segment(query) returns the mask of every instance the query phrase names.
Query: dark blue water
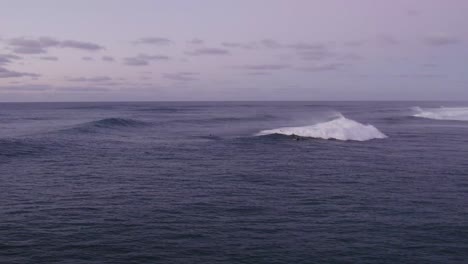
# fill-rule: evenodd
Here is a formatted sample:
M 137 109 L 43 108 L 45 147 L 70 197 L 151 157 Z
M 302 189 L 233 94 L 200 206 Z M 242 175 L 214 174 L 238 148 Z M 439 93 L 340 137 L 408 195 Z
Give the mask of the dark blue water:
M 468 106 L 468 103 L 371 102 L 199 103 L 0 103 L 0 263 L 331 263 L 468 263 L 468 122 L 413 117 L 412 107 Z M 389 138 L 364 141 L 349 141 L 314 139 L 295 140 L 285 135 L 254 136 L 258 131 L 288 126 L 306 126 L 328 121 L 338 112 L 360 123 L 373 125 Z

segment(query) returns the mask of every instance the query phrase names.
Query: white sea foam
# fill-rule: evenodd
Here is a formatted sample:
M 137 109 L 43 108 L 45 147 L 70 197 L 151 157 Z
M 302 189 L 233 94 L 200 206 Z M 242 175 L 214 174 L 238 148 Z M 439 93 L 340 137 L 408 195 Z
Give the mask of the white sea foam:
M 426 108 L 414 107 L 413 110 L 416 113 L 412 116 L 424 118 L 439 120 L 449 120 L 468 121 L 468 108 L 458 107 L 450 107 L 430 108 Z
M 348 119 L 340 115 L 339 117 L 330 121 L 308 126 L 296 127 L 286 127 L 268 130 L 264 130 L 258 133 L 259 136 L 263 135 L 278 134 L 288 135 L 290 136 L 295 135 L 303 137 L 344 140 L 365 141 L 373 139 L 382 139 L 388 137 L 373 126 L 368 124 L 366 125 L 359 123 L 353 120 Z

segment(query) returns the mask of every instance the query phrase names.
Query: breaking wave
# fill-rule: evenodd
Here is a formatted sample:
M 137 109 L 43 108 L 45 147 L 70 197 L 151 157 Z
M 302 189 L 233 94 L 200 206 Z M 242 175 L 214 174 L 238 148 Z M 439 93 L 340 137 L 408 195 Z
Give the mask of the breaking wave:
M 348 119 L 341 115 L 339 117 L 330 121 L 308 126 L 296 127 L 286 127 L 260 131 L 257 135 L 259 136 L 275 134 L 280 134 L 290 136 L 296 136 L 312 138 L 333 139 L 346 141 L 350 140 L 355 141 L 365 141 L 373 139 L 382 139 L 388 137 L 373 126 L 368 124 L 366 125 L 359 123 L 353 120 Z
M 412 116 L 416 117 L 432 119 L 439 120 L 443 120 L 464 121 L 468 121 L 468 108 L 464 107 L 454 107 L 426 108 L 414 107 L 412 111 L 417 112 Z

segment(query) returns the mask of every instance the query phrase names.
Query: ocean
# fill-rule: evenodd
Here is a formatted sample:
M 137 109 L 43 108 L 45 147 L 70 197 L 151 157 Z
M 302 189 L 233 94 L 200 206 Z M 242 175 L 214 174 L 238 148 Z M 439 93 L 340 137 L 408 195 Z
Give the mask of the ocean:
M 468 103 L 458 102 L 108 102 L 104 103 L 0 103 L 0 263 L 306 263 L 468 263 Z

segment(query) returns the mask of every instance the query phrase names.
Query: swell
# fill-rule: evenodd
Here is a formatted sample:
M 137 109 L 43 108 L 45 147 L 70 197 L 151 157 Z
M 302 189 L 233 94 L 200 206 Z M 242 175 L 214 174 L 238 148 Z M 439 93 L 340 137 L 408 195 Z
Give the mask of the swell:
M 255 116 L 237 117 L 220 117 L 208 119 L 205 121 L 210 122 L 230 122 L 249 121 L 261 121 L 265 120 L 266 121 L 275 119 L 276 117 L 272 115 L 259 115 Z
M 82 132 L 97 132 L 101 130 L 117 130 L 126 129 L 139 128 L 149 126 L 149 123 L 133 119 L 119 118 L 107 118 L 98 120 L 79 124 L 71 128 L 64 130 L 71 132 L 75 131 Z
M 273 115 L 270 115 L 267 114 L 263 115 L 246 116 L 240 117 L 233 116 L 221 117 L 215 117 L 199 119 L 175 119 L 167 122 L 170 123 L 179 123 L 196 124 L 200 124 L 223 123 L 227 123 L 246 122 L 269 121 L 277 119 L 277 117 Z
M 46 150 L 47 146 L 46 144 L 42 144 L 33 140 L 27 139 L 8 139 L 2 138 L 4 139 L 0 139 L 0 157 L 9 158 L 13 158 L 23 156 L 28 156 L 43 152 Z M 0 159 L 0 163 L 1 161 L 3 159 Z

